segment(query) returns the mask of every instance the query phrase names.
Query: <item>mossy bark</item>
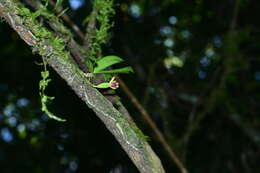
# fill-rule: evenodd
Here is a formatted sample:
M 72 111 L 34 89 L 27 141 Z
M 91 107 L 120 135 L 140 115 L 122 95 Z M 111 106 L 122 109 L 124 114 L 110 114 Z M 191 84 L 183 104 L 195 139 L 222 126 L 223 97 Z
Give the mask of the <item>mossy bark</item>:
M 41 55 L 45 60 L 67 83 L 82 100 L 86 103 L 88 107 L 92 109 L 118 141 L 134 163 L 141 173 L 161 173 L 165 172 L 158 157 L 156 155 L 147 142 L 139 133 L 134 124 L 129 123 L 128 119 L 119 112 L 108 99 L 103 96 L 98 90 L 92 87 L 76 64 L 72 59 L 69 52 L 67 52 L 59 47 L 55 44 L 52 44 L 58 39 L 52 33 L 43 36 L 34 29 L 37 28 L 44 31 L 48 30 L 34 19 L 27 15 L 23 16 L 20 11 L 23 6 L 12 0 L 0 0 L 0 16 L 5 19 L 8 23 L 33 50 Z

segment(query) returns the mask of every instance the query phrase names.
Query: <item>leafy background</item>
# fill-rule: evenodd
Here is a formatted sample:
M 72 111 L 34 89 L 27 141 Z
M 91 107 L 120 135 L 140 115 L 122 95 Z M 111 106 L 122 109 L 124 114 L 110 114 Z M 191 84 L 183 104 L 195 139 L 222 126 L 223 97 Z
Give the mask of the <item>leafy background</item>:
M 104 47 L 103 55 L 116 55 L 125 59 L 125 64 L 133 67 L 135 74 L 122 76 L 124 80 L 145 107 L 166 137 L 169 143 L 190 172 L 235 172 L 259 172 L 260 150 L 260 122 L 259 113 L 260 95 L 259 91 L 260 83 L 260 45 L 258 13 L 260 2 L 245 0 L 222 0 L 218 1 L 188 0 L 164 0 L 160 1 L 150 0 L 116 0 L 115 4 L 116 14 L 108 43 Z M 67 119 L 67 123 L 62 123 L 51 120 L 40 111 L 38 84 L 42 68 L 35 63 L 41 60 L 37 55 L 33 55 L 30 49 L 6 23 L 2 22 L 0 26 L 0 156 L 1 173 L 25 172 L 103 172 L 115 173 L 120 172 L 137 172 L 135 167 L 112 136 L 92 111 L 88 109 L 57 74 L 50 69 L 52 81 L 47 89 L 47 93 L 56 99 L 48 105 L 52 111 Z M 139 126 L 150 139 L 150 143 L 160 158 L 167 172 L 179 172 L 155 137 L 152 131 L 120 88 L 117 92 Z M 91 2 L 82 0 L 70 0 L 63 3 L 70 8 L 68 12 L 73 21 L 83 28 L 82 22 L 91 10 Z M 234 8 L 239 2 L 238 15 L 234 15 Z M 234 29 L 231 23 L 235 23 Z

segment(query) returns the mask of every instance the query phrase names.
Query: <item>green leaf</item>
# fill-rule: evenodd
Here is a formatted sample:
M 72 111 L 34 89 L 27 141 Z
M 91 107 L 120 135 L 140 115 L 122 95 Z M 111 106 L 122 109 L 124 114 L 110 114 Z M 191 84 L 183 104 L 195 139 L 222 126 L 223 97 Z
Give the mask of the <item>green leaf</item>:
M 108 73 L 131 73 L 132 72 L 133 73 L 134 72 L 132 68 L 129 66 L 125 67 L 116 69 L 108 70 L 107 70 L 96 72 L 97 73 L 105 74 Z
M 105 82 L 97 85 L 93 85 L 93 87 L 98 88 L 109 88 L 110 86 L 111 85 L 107 82 Z
M 49 76 L 49 71 L 43 71 L 42 70 L 41 75 L 43 79 L 47 79 Z
M 104 69 L 113 65 L 124 61 L 123 59 L 117 56 L 106 56 L 104 57 L 103 57 L 100 59 L 96 61 L 97 66 L 94 69 L 94 73 L 100 73 L 100 71 L 104 70 Z
M 63 1 L 64 0 L 57 0 L 55 5 L 54 9 L 56 9 L 60 7 Z

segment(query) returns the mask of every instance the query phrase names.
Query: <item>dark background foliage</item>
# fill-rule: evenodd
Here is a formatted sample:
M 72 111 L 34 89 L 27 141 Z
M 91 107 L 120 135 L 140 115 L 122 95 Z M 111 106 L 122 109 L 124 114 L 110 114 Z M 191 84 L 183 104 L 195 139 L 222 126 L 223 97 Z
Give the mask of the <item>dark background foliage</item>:
M 260 95 L 259 91 L 260 83 L 260 29 L 258 14 L 259 1 L 237 0 L 206 1 L 200 0 L 189 1 L 179 0 L 151 0 L 115 1 L 116 15 L 113 19 L 115 27 L 111 30 L 110 39 L 104 49 L 104 55 L 117 55 L 124 58 L 135 70 L 135 74 L 122 76 L 124 80 L 145 107 L 166 137 L 169 143 L 190 172 L 233 173 L 239 173 L 260 172 L 260 122 L 259 113 Z M 137 172 L 135 167 L 117 142 L 91 110 L 86 107 L 59 76 L 51 70 L 52 81 L 48 88 L 48 94 L 55 97 L 54 101 L 50 103 L 50 109 L 58 115 L 67 118 L 67 123 L 60 123 L 50 119 L 40 111 L 38 84 L 42 68 L 35 63 L 41 60 L 37 55 L 33 55 L 30 49 L 6 23 L 2 22 L 0 26 L 0 156 L 1 173 L 25 172 L 47 173 L 68 172 L 107 172 L 112 173 L 125 172 Z M 138 125 L 150 139 L 150 143 L 160 158 L 167 172 L 179 172 L 163 148 L 154 136 L 153 132 L 123 92 L 119 88 L 118 93 Z M 67 12 L 76 24 L 82 27 L 82 21 L 91 10 L 91 3 L 87 1 L 74 0 L 74 3 L 66 1 L 67 6 L 74 6 L 76 1 L 83 3 L 77 8 L 71 9 Z M 173 64 L 164 64 L 165 60 L 173 60 L 173 57 L 184 62 L 183 67 L 178 67 Z M 234 10 L 238 2 L 237 15 Z

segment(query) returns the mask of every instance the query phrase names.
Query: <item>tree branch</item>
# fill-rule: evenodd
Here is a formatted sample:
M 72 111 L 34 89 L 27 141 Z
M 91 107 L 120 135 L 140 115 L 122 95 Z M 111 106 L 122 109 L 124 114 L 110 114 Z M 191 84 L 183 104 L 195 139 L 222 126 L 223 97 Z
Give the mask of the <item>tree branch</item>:
M 139 133 L 140 132 L 135 125 L 129 123 L 127 119 L 113 106 L 111 102 L 102 95 L 99 91 L 92 87 L 88 80 L 87 81 L 82 72 L 71 59 L 71 55 L 63 49 L 61 50 L 56 47 L 53 42 L 56 37 L 51 33 L 51 37 L 41 37 L 41 29 L 47 30 L 35 20 L 29 16 L 23 16 L 20 11 L 23 6 L 12 0 L 0 0 L 0 16 L 5 19 L 8 23 L 19 35 L 26 43 L 32 47 L 34 51 L 39 53 L 48 63 L 67 83 L 74 91 L 96 114 L 103 122 L 111 133 L 112 133 L 123 148 L 137 167 L 141 173 L 161 173 L 165 172 L 159 159 L 153 151 L 150 146 L 142 137 Z
M 182 173 L 188 172 L 184 165 L 179 159 L 171 147 L 166 140 L 164 136 L 160 131 L 155 123 L 150 117 L 150 116 L 135 96 L 120 77 L 117 75 L 117 79 L 120 83 L 122 89 L 129 98 L 140 113 L 147 123 L 151 128 L 157 139 L 165 149 L 173 163 L 175 163 Z M 83 72 L 87 72 L 87 71 L 83 63 L 84 59 L 84 55 L 82 53 L 81 48 L 72 37 L 68 43 L 68 48 L 71 52 L 75 60 Z M 86 36 L 82 37 L 83 33 L 78 29 L 76 33 L 83 40 L 85 44 L 86 49 L 88 49 L 89 45 L 92 43 L 89 35 L 94 34 L 95 24 L 95 16 L 98 12 L 94 8 L 90 15 L 91 20 L 88 24 Z M 116 98 L 116 96 L 106 96 L 106 98 L 114 104 L 112 105 L 120 105 L 118 110 L 127 118 L 129 123 L 133 124 L 134 123 L 131 117 L 126 109 L 119 99 Z M 62 26 L 62 28 L 67 28 L 63 24 L 58 21 L 60 20 L 55 20 L 48 23 L 51 27 L 56 33 L 60 33 L 58 26 Z M 43 5 L 38 1 L 26 0 L 27 3 L 35 9 L 43 8 Z M 75 25 L 66 14 L 61 16 L 73 29 Z M 50 1 L 53 6 L 56 4 L 51 0 Z M 59 11 L 63 11 L 62 7 L 60 7 Z M 66 17 L 66 20 L 63 18 Z

